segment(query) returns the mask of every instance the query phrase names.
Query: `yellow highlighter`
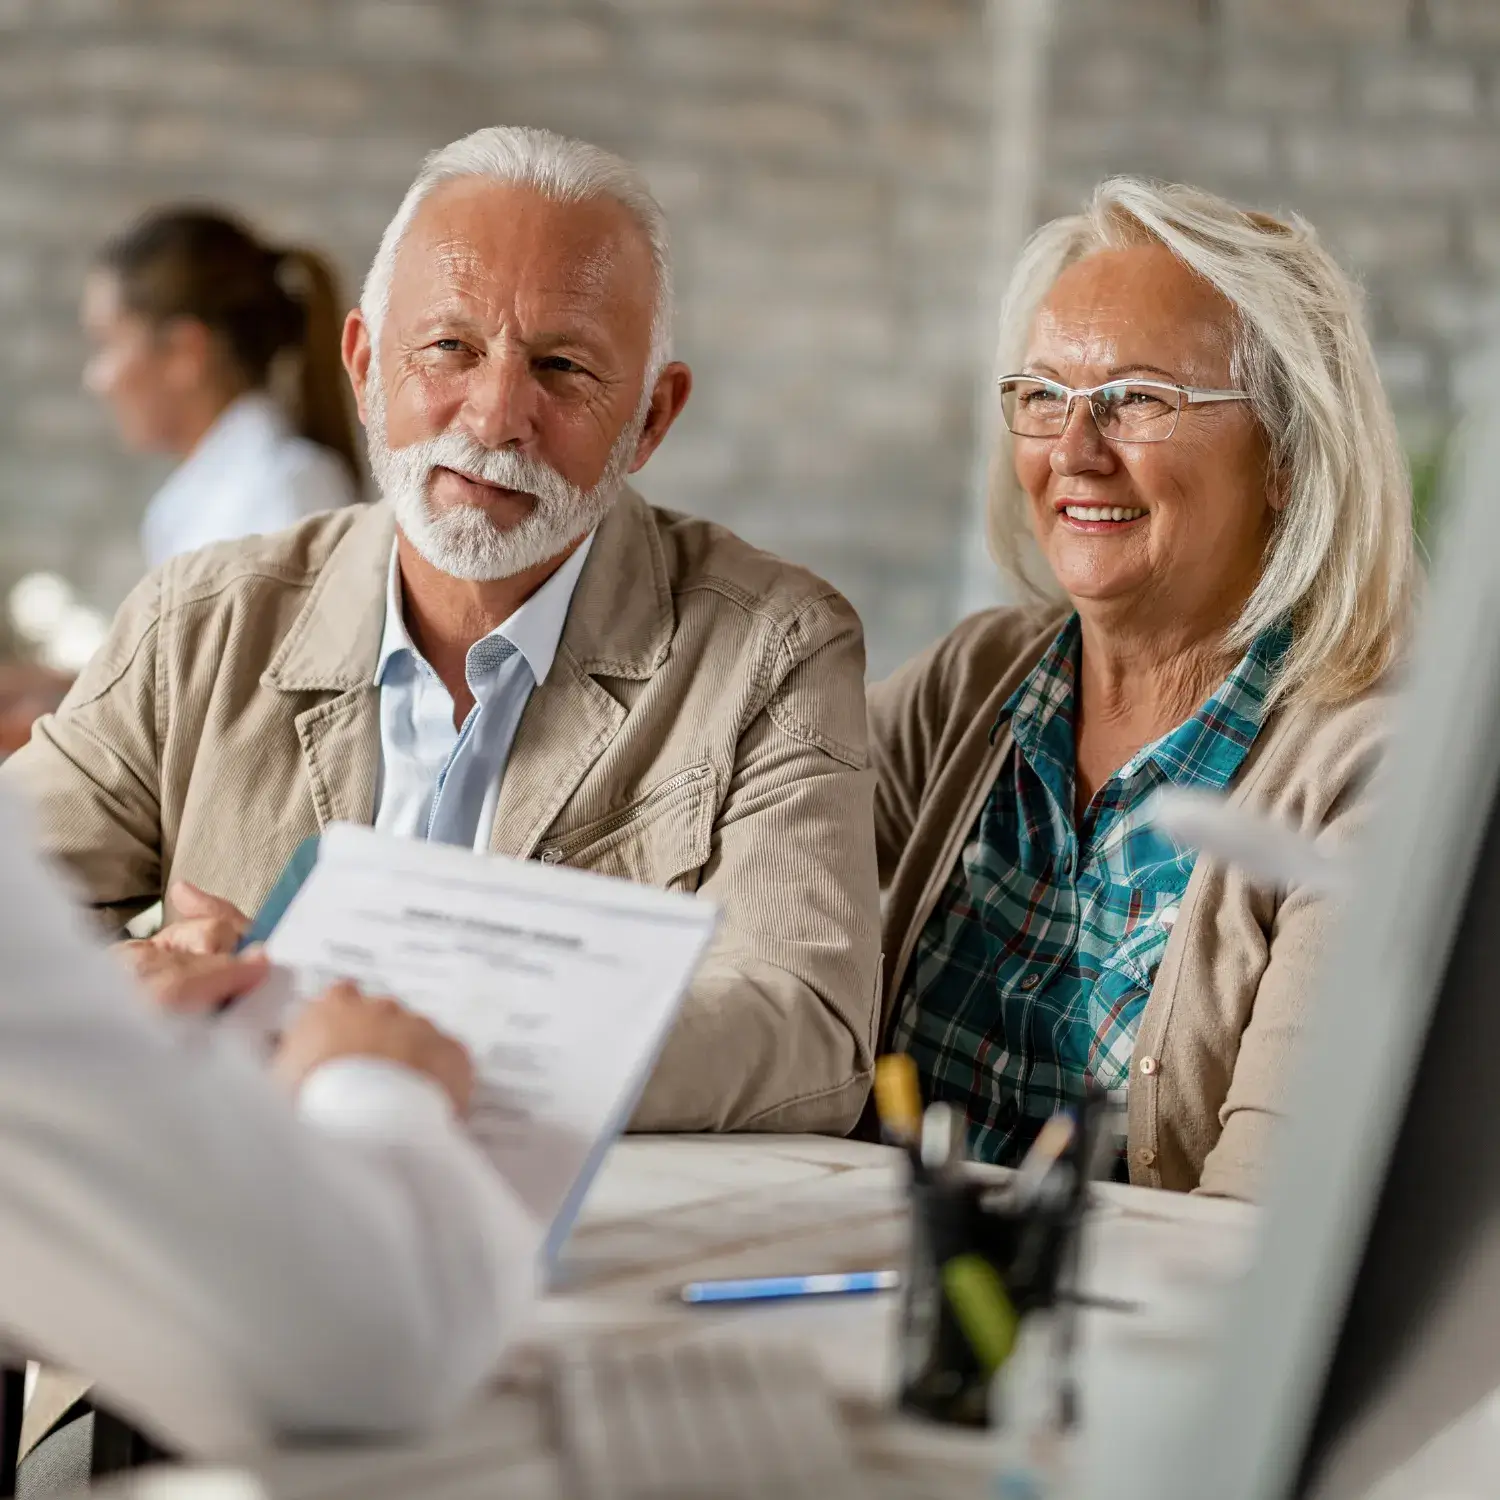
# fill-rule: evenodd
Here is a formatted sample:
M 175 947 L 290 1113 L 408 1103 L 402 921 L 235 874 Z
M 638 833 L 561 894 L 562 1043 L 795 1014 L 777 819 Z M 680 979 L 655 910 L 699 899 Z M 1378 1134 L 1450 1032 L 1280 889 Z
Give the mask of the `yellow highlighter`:
M 922 1120 L 922 1103 L 916 1063 L 908 1054 L 892 1054 L 878 1058 L 875 1065 L 874 1092 L 876 1106 L 883 1132 L 890 1143 L 914 1149 L 921 1138 Z
M 1019 1318 L 1003 1281 L 993 1265 L 976 1252 L 955 1256 L 943 1265 L 941 1274 L 944 1293 L 967 1342 L 986 1377 L 991 1376 L 1010 1355 L 1015 1345 Z

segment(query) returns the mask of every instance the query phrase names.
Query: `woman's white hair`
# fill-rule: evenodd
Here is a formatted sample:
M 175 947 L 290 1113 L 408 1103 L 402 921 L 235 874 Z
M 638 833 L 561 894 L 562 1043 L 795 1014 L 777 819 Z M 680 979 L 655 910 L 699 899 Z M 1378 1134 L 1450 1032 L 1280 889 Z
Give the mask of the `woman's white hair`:
M 1035 232 L 1022 251 L 1001 307 L 999 373 L 1020 370 L 1038 308 L 1064 268 L 1098 250 L 1158 242 L 1223 295 L 1233 310 L 1231 365 L 1233 385 L 1245 391 L 1270 443 L 1270 482 L 1282 500 L 1258 582 L 1225 643 L 1241 650 L 1271 623 L 1290 617 L 1294 641 L 1273 692 L 1286 701 L 1342 702 L 1366 689 L 1389 666 L 1403 645 L 1413 589 L 1414 549 L 1409 473 L 1363 322 L 1361 294 L 1304 220 L 1248 212 L 1204 190 L 1123 176 L 1101 182 L 1081 213 L 1056 219 Z M 996 558 L 1035 592 L 1049 591 L 1027 572 L 1029 506 L 1013 468 L 1013 438 L 1002 426 L 991 472 L 989 531 Z
M 499 183 L 529 187 L 555 203 L 576 203 L 604 199 L 615 201 L 628 211 L 648 241 L 656 279 L 651 344 L 645 389 L 648 393 L 671 356 L 673 309 L 672 263 L 665 216 L 642 174 L 626 160 L 597 146 L 532 127 L 499 126 L 481 129 L 429 154 L 383 235 L 362 289 L 360 308 L 376 344 L 388 308 L 392 276 L 399 248 L 422 201 L 441 183 L 468 177 L 488 178 Z

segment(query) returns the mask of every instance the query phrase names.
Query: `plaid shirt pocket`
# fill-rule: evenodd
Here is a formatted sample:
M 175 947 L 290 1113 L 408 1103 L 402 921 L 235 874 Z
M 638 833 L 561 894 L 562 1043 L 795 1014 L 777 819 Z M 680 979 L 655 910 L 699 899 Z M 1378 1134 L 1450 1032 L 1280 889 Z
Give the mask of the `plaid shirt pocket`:
M 1088 1075 L 1113 1094 L 1127 1087 L 1140 1015 L 1146 1004 L 1171 932 L 1154 919 L 1142 922 L 1102 961 L 1097 978 L 1087 993 L 1088 1024 L 1091 1037 Z

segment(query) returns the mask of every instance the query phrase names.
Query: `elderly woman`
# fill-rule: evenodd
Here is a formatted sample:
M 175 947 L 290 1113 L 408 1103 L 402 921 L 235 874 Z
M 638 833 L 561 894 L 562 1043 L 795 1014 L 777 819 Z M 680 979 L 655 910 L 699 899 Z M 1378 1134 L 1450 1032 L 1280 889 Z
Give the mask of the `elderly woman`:
M 1328 902 L 1315 889 L 1268 890 L 1226 865 L 1177 846 L 1150 824 L 1148 802 L 1161 786 L 1208 789 L 1332 848 L 1356 827 L 1381 735 L 1381 682 L 1403 641 L 1412 584 L 1413 548 L 1407 473 L 1352 286 L 1305 224 L 1246 212 L 1198 190 L 1119 177 L 1101 184 L 1083 213 L 1045 225 L 1025 248 L 1002 309 L 1000 405 L 1005 430 L 993 472 L 991 519 L 996 554 L 1023 576 L 1033 541 L 1065 603 L 980 613 L 871 693 L 879 852 L 886 901 L 885 1041 L 916 1058 L 928 1095 L 964 1110 L 975 1156 L 1012 1165 L 1047 1117 L 1096 1081 L 1127 1107 L 1129 1180 L 1151 1186 L 1253 1197 L 1328 932 Z

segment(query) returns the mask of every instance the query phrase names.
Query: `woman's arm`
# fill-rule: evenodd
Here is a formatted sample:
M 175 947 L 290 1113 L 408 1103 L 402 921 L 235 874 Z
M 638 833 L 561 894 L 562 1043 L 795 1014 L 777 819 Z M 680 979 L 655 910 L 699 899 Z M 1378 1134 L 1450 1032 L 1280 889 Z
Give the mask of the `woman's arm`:
M 914 830 L 930 767 L 933 726 L 942 726 L 944 652 L 948 640 L 933 645 L 867 691 L 870 764 L 876 775 L 875 818 L 878 875 L 882 891 L 888 886 Z
M 1291 884 L 1277 904 L 1268 935 L 1270 952 L 1255 991 L 1250 1017 L 1241 1036 L 1228 1091 L 1219 1113 L 1222 1133 L 1205 1160 L 1197 1192 L 1253 1200 L 1258 1198 L 1309 1014 L 1319 992 L 1329 940 L 1341 908 L 1340 862 L 1370 818 L 1373 782 L 1384 742 L 1384 726 L 1378 707 L 1373 706 L 1343 732 L 1334 727 L 1335 746 L 1311 744 L 1306 751 L 1308 761 L 1325 765 L 1323 801 L 1300 830 L 1330 862 L 1335 878 L 1303 879 Z

